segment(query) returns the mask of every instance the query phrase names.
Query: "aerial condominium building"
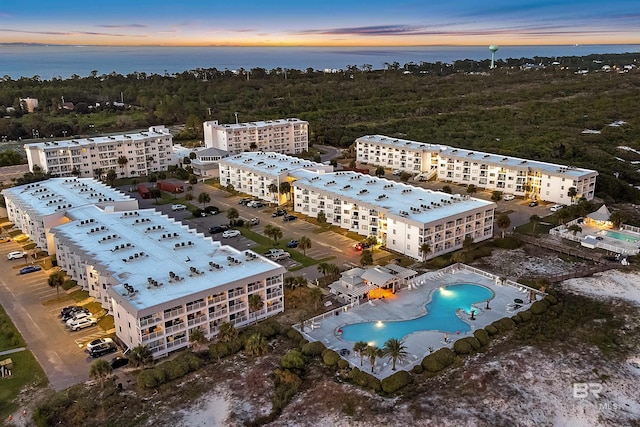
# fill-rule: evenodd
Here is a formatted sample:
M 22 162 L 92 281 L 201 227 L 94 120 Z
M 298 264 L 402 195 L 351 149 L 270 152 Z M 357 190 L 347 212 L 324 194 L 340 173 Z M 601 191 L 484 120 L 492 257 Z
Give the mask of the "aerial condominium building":
M 308 150 L 308 122 L 294 118 L 231 124 L 218 124 L 218 121 L 208 121 L 203 123 L 205 146 L 228 151 L 231 155 L 247 151 L 259 151 L 294 154 L 300 153 Z
M 592 200 L 595 194 L 597 171 L 476 151 L 451 147 L 444 145 L 422 143 L 378 135 L 370 135 L 357 138 L 357 161 L 411 173 L 418 179 L 436 179 L 457 184 L 468 185 L 472 184 L 481 189 L 493 190 L 539 200 L 565 204 L 569 204 L 581 198 Z
M 59 141 L 51 141 L 25 144 L 24 148 L 26 152 L 30 170 L 33 171 L 36 166 L 53 177 L 98 177 L 105 176 L 110 169 L 114 169 L 119 177 L 127 177 L 145 175 L 158 171 L 166 171 L 168 166 L 173 163 L 172 144 L 172 136 L 164 126 L 150 127 L 148 132 L 143 132 L 119 135 L 100 136 Z
M 51 228 L 68 222 L 67 212 L 73 208 L 89 205 L 94 205 L 104 210 L 121 211 L 138 209 L 138 204 L 137 200 L 117 190 L 91 178 L 53 178 L 48 180 L 5 189 L 1 192 L 5 199 L 8 217 L 11 222 L 24 233 L 28 235 L 37 246 L 51 255 L 55 254 L 55 247 Z
M 431 258 L 461 248 L 466 236 L 470 236 L 475 242 L 492 238 L 495 204 L 466 196 L 446 194 L 355 172 L 332 172 L 329 166 L 272 153 L 243 153 L 220 160 L 220 170 L 221 183 L 269 202 L 284 203 L 291 200 L 294 211 L 317 218 L 321 211 L 326 221 L 364 236 L 374 236 L 388 248 L 416 259 Z M 271 186 L 287 181 L 291 188 L 290 194 L 275 194 L 268 191 Z M 424 244 L 429 245 L 428 250 L 423 254 Z

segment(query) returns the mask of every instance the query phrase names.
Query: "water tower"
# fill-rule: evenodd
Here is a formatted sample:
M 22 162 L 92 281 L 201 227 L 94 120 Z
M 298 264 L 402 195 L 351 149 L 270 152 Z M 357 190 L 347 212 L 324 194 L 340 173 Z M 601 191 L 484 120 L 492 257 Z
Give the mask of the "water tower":
M 497 45 L 493 44 L 489 46 L 489 50 L 491 51 L 491 60 L 490 69 L 493 69 L 495 66 L 495 62 L 494 64 L 495 58 L 495 53 L 499 48 Z

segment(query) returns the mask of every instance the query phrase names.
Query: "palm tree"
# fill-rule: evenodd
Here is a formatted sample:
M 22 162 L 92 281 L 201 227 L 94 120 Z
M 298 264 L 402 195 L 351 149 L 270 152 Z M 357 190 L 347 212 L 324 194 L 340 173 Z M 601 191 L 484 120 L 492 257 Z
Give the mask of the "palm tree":
M 369 360 L 371 367 L 371 372 L 373 373 L 375 365 L 376 359 L 376 358 L 381 356 L 382 352 L 380 348 L 374 345 L 373 346 L 369 345 L 368 345 L 366 349 L 364 351 L 364 355 L 369 358 Z
M 378 177 L 381 177 L 385 175 L 385 172 L 384 167 L 380 166 L 378 166 L 375 171 L 375 175 Z
M 234 340 L 238 336 L 238 332 L 233 324 L 229 322 L 225 322 L 220 325 L 218 334 L 217 339 L 222 342 L 229 342 Z
M 108 173 L 107 171 L 106 179 L 107 183 L 111 186 L 113 185 L 117 177 L 117 173 L 116 173 L 115 169 L 109 169 Z
M 195 328 L 190 331 L 189 340 L 190 344 L 191 343 L 194 350 L 207 342 L 207 338 L 201 328 Z
M 477 192 L 477 187 L 473 184 L 471 184 L 467 186 L 466 192 L 470 195 L 471 195 Z
M 574 235 L 574 237 L 575 237 L 577 233 L 582 232 L 582 227 L 576 224 L 573 224 L 566 229 Z
M 49 276 L 48 281 L 48 285 L 56 289 L 57 295 L 59 294 L 59 287 L 60 287 L 64 284 L 66 276 L 66 273 L 63 271 L 56 271 Z
M 302 236 L 299 240 L 298 247 L 303 250 L 303 253 L 306 257 L 306 250 L 310 248 L 311 248 L 312 244 L 311 239 L 306 236 Z
M 203 206 L 203 208 L 205 208 L 207 203 L 211 202 L 211 198 L 209 194 L 205 192 L 203 192 L 199 194 L 198 198 L 198 202 L 202 204 Z
M 264 307 L 264 302 L 260 294 L 256 293 L 249 295 L 248 300 L 249 309 L 251 313 L 254 313 L 254 315 L 257 319 L 257 312 L 262 309 L 263 305 Z
M 285 181 L 285 182 L 280 183 L 279 190 L 280 193 L 285 195 L 286 200 L 288 201 L 289 199 L 289 195 L 291 190 L 291 186 L 290 183 Z
M 132 366 L 136 367 L 139 366 L 145 366 L 149 364 L 153 361 L 153 356 L 151 351 L 148 346 L 144 345 L 138 345 L 131 350 L 129 359 Z
M 408 356 L 408 352 L 406 351 L 406 347 L 403 340 L 400 340 L 395 338 L 391 338 L 385 342 L 382 351 L 383 355 L 390 358 L 392 362 L 392 370 L 396 370 L 396 362 L 405 360 Z
M 420 246 L 420 250 L 422 255 L 423 263 L 426 259 L 426 258 L 431 251 L 431 247 L 429 243 L 425 242 L 423 242 Z
M 610 216 L 609 221 L 611 221 L 614 228 L 618 228 L 619 229 L 626 219 L 626 215 L 621 211 L 613 211 Z
M 328 264 L 327 267 L 327 275 L 330 277 L 334 277 L 340 274 L 340 268 L 335 264 Z
M 371 251 L 369 250 L 364 250 L 361 255 L 360 260 L 360 264 L 363 266 L 372 265 L 373 263 L 373 256 Z
M 268 346 L 267 339 L 259 333 L 255 333 L 248 338 L 245 344 L 245 351 L 248 355 L 255 356 L 262 356 L 266 354 L 268 350 Z
M 121 169 L 124 170 L 125 167 L 128 163 L 128 158 L 124 155 L 122 155 L 118 157 L 117 162 Z
M 104 384 L 103 382 L 112 372 L 112 368 L 109 362 L 103 359 L 98 359 L 91 364 L 90 371 L 90 377 L 99 380 L 101 388 L 104 388 Z
M 237 218 L 239 218 L 239 213 L 237 209 L 233 208 L 229 208 L 227 211 L 227 217 L 229 220 L 231 225 L 234 225 Z
M 467 235 L 466 235 L 464 240 L 463 243 L 463 248 L 464 252 L 468 252 L 472 250 L 473 248 L 474 241 L 473 237 L 469 234 Z
M 188 185 L 186 188 L 187 195 L 188 193 L 190 196 L 193 190 L 193 186 L 192 185 Z
M 574 202 L 574 200 L 578 193 L 576 187 L 570 187 L 567 194 L 570 198 L 571 200 L 571 204 L 575 203 Z
M 511 223 L 509 216 L 505 213 L 501 213 L 497 216 L 496 220 L 496 224 L 499 229 L 501 229 L 502 238 L 504 238 L 505 234 L 505 230 L 510 227 Z
M 317 270 L 323 275 L 323 279 L 326 284 L 327 271 L 328 267 L 329 264 L 325 262 L 322 262 L 317 265 Z
M 326 215 L 323 210 L 322 212 L 322 210 L 318 212 L 317 216 L 317 220 L 320 224 L 324 224 L 327 222 Z
M 268 190 L 271 194 L 274 200 L 274 203 L 279 204 L 278 201 L 278 188 L 277 184 L 273 183 L 272 183 L 268 186 Z
M 359 341 L 354 344 L 353 349 L 354 353 L 358 354 L 360 358 L 361 366 L 363 365 L 363 361 L 365 354 L 364 352 L 368 345 L 365 341 Z
M 314 310 L 317 310 L 317 303 L 321 301 L 323 294 L 321 289 L 317 287 L 313 287 L 310 291 L 310 296 L 314 304 Z
M 159 189 L 155 188 L 151 188 L 149 191 L 149 195 L 150 197 L 155 199 L 157 205 L 158 199 L 162 197 L 162 193 Z
M 283 235 L 282 230 L 278 227 L 268 224 L 263 228 L 263 233 L 271 239 L 271 237 L 274 241 L 274 244 L 277 245 L 278 241 Z
M 532 224 L 532 233 L 535 234 L 535 231 L 536 227 L 541 220 L 541 218 L 537 215 L 533 214 L 529 219 L 529 220 Z

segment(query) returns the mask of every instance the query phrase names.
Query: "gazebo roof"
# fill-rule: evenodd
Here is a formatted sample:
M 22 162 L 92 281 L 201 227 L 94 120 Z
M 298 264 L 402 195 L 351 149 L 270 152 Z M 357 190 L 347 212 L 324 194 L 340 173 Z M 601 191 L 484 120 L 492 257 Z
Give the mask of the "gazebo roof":
M 611 215 L 611 213 L 606 206 L 607 205 L 602 205 L 597 211 L 593 212 L 587 216 L 588 218 L 593 220 L 596 221 L 608 221 Z

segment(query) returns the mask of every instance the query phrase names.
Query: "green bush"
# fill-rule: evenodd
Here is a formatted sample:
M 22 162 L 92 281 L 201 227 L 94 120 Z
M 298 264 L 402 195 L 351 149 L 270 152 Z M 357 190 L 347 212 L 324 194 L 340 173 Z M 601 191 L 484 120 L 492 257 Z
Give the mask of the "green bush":
M 290 350 L 281 357 L 280 366 L 286 369 L 304 369 L 306 362 L 305 358 L 301 352 L 297 349 Z
M 520 240 L 515 236 L 508 236 L 504 238 L 495 239 L 492 243 L 495 247 L 503 249 L 516 249 L 521 246 Z
M 381 383 L 382 390 L 386 393 L 393 393 L 403 387 L 411 383 L 412 379 L 411 375 L 407 371 L 401 370 L 382 380 Z
M 455 340 L 454 347 L 453 347 L 455 352 L 462 355 L 471 353 L 473 349 L 473 348 L 470 342 L 469 342 L 464 338 L 463 338 L 456 341 Z
M 467 337 L 465 338 L 464 338 L 472 347 L 475 350 L 477 350 L 481 348 L 482 346 L 478 339 L 474 337 Z
M 432 354 L 436 359 L 446 367 L 454 363 L 456 355 L 454 351 L 447 347 L 442 347 Z
M 260 333 L 264 338 L 270 339 L 276 336 L 281 332 L 281 328 L 280 324 L 274 321 L 266 321 L 266 322 L 256 325 L 254 329 L 255 333 Z
M 302 334 L 293 328 L 289 328 L 286 333 L 287 337 L 292 340 L 296 342 L 300 342 L 303 338 Z
M 515 323 L 512 319 L 508 318 L 503 318 L 496 321 L 491 324 L 493 326 L 501 333 L 503 333 L 511 330 L 515 328 Z
M 484 329 L 478 329 L 474 331 L 474 336 L 479 342 L 482 346 L 484 346 L 488 344 L 490 340 L 489 335 Z
M 370 389 L 374 391 L 381 391 L 382 389 L 381 382 L 376 377 L 357 368 L 355 368 L 350 371 L 349 375 L 352 381 L 357 385 Z
M 498 330 L 493 324 L 489 324 L 491 325 L 488 325 L 484 328 L 488 334 L 489 336 L 493 336 L 497 334 L 498 334 Z
M 326 349 L 326 347 L 322 342 L 318 341 L 313 341 L 315 342 L 308 343 L 303 346 L 302 347 L 302 354 L 306 356 L 318 356 L 322 354 Z
M 322 352 L 322 356 L 323 362 L 326 365 L 330 367 L 336 367 L 338 361 L 342 359 L 341 358 L 338 353 L 333 350 L 329 349 L 326 349 L 326 350 Z
M 209 346 L 209 354 L 212 358 L 216 358 L 218 359 L 226 357 L 230 355 L 231 353 L 229 349 L 228 343 L 222 342 L 215 342 Z
M 184 359 L 176 358 L 176 359 L 163 363 L 156 368 L 164 371 L 166 380 L 174 380 L 182 377 L 189 372 L 189 365 L 188 361 Z
M 540 315 L 544 313 L 547 309 L 547 307 L 544 303 L 540 301 L 536 301 L 531 305 L 530 310 L 532 314 L 536 315 Z
M 543 303 L 547 308 L 552 305 L 551 304 L 547 299 L 544 298 L 539 301 L 539 302 Z
M 349 366 L 349 362 L 343 359 L 340 359 L 337 364 L 339 370 L 340 369 L 347 369 Z
M 438 372 L 445 368 L 445 366 L 434 357 L 434 354 L 430 354 L 423 359 L 421 363 L 422 368 L 427 371 L 433 373 Z
M 522 321 L 522 323 L 524 323 L 528 322 L 532 319 L 532 315 L 530 311 L 528 310 L 518 313 L 518 314 Z
M 522 323 L 522 320 L 519 314 L 519 313 L 509 318 L 514 321 L 515 324 L 519 324 Z
M 137 385 L 142 388 L 154 388 L 158 386 L 157 380 L 155 374 L 154 369 L 147 369 L 149 370 L 144 370 L 139 373 L 137 377 Z
M 544 298 L 544 300 L 548 301 L 550 304 L 551 305 L 555 305 L 558 303 L 558 299 L 553 295 L 546 295 Z
M 414 365 L 411 371 L 415 374 L 419 374 L 423 373 L 424 369 L 421 364 Z

